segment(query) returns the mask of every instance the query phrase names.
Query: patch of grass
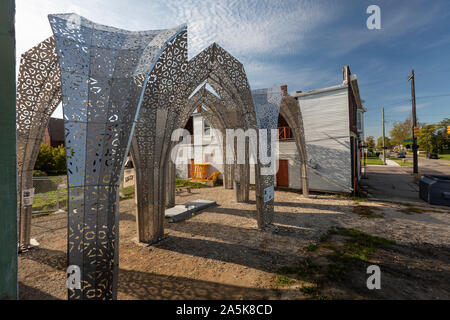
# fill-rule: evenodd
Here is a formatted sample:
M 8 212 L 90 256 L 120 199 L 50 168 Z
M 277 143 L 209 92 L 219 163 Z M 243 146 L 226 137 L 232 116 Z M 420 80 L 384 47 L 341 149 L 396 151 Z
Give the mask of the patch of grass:
M 381 160 L 377 157 L 368 157 L 366 160 L 366 164 L 369 165 L 384 165 L 383 161 Z M 362 163 L 364 163 L 363 161 Z
M 120 201 L 130 199 L 134 197 L 135 191 L 135 186 L 133 185 L 131 186 L 125 187 L 121 189 L 121 193 L 125 196 L 120 198 Z
M 300 290 L 305 294 L 309 296 L 308 299 L 327 300 L 331 298 L 321 295 L 321 291 L 328 282 L 340 282 L 346 279 L 347 275 L 355 266 L 360 265 L 368 260 L 370 255 L 378 248 L 384 247 L 395 243 L 395 242 L 381 237 L 373 236 L 357 230 L 340 227 L 333 227 L 323 234 L 319 242 L 313 246 L 309 245 L 308 247 L 320 249 L 322 247 L 327 248 L 327 253 L 323 256 L 311 253 L 312 257 L 321 260 L 326 259 L 326 263 L 320 265 L 316 263 L 310 258 L 304 259 L 299 265 L 283 267 L 279 271 L 278 279 L 277 283 L 288 285 L 301 281 L 307 281 L 311 283 L 305 284 Z
M 331 245 L 331 248 L 334 252 L 329 258 L 334 262 L 327 267 L 326 278 L 332 281 L 339 281 L 344 279 L 346 275 L 353 265 L 361 263 L 362 261 L 366 261 L 371 253 L 377 248 L 383 247 L 394 243 L 396 242 L 383 238 L 369 235 L 360 231 L 353 229 L 348 229 L 340 227 L 330 228 L 328 232 L 328 238 L 332 235 L 339 235 L 347 238 L 343 246 L 335 246 Z
M 356 196 L 352 196 L 351 199 L 357 204 L 361 202 L 367 202 L 367 199 L 365 198 L 360 197 Z
M 295 280 L 285 275 L 279 274 L 274 277 L 274 282 L 277 287 L 282 287 L 291 285 L 295 283 Z
M 373 206 L 364 206 L 358 205 L 353 208 L 353 212 L 363 217 L 368 218 L 384 218 L 384 214 L 382 213 L 375 213 L 374 210 L 380 211 L 381 209 L 378 208 Z
M 33 199 L 32 210 L 33 214 L 40 214 L 40 212 L 52 211 L 56 211 L 58 202 L 59 200 L 59 208 L 64 209 L 62 210 L 67 210 L 67 189 L 59 189 L 59 194 L 57 197 L 57 191 L 52 191 L 41 193 L 37 193 Z
M 440 159 L 442 159 L 450 161 L 450 154 L 440 154 L 438 155 Z
M 318 249 L 318 245 L 314 243 L 312 243 L 308 245 L 306 249 L 308 251 L 313 252 L 317 250 Z
M 305 294 L 309 295 L 313 295 L 314 294 L 318 291 L 318 287 L 316 286 L 303 286 L 300 290 Z
M 308 280 L 314 282 L 318 281 L 319 270 L 320 272 L 320 266 L 312 262 L 310 258 L 305 258 L 299 265 L 295 266 L 282 267 L 279 271 L 282 275 L 298 278 L 304 280 Z
M 190 181 L 191 180 L 179 179 L 177 177 L 176 182 L 176 186 L 179 187 L 189 187 L 195 189 L 206 188 L 210 187 L 206 185 L 201 183 Z
M 360 231 L 350 228 L 349 229 L 341 227 L 334 227 L 329 230 L 329 234 L 336 234 L 349 237 L 352 239 L 349 241 L 355 241 L 359 243 L 379 247 L 392 244 L 395 244 L 395 241 L 380 237 L 370 235 Z

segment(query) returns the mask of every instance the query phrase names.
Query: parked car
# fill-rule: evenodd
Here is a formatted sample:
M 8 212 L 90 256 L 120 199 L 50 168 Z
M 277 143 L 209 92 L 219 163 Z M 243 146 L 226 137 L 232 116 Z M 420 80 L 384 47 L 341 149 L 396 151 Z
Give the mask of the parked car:
M 405 152 L 399 152 L 397 156 L 399 158 L 406 158 L 406 156 Z
M 427 156 L 428 159 L 439 159 L 439 157 L 437 153 L 428 153 Z

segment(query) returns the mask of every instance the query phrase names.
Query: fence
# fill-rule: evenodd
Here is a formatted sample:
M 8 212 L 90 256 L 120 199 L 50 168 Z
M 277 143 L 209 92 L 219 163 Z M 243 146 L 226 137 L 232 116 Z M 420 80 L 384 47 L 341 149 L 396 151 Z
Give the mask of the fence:
M 35 216 L 45 215 L 51 213 L 67 211 L 67 176 L 62 176 L 34 177 L 33 178 L 34 195 L 32 208 L 32 215 Z

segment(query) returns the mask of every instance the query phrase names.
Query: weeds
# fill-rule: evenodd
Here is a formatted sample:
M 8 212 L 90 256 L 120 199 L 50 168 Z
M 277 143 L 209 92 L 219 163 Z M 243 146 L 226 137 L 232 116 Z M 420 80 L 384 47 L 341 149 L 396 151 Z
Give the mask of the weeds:
M 367 234 L 358 230 L 339 227 L 332 227 L 323 235 L 318 243 L 313 243 L 307 246 L 307 250 L 314 256 L 311 258 L 305 258 L 299 265 L 293 266 L 287 266 L 280 269 L 276 278 L 279 285 L 288 286 L 300 281 L 306 281 L 314 283 L 316 285 L 305 285 L 300 290 L 310 298 L 319 300 L 324 299 L 329 299 L 329 297 L 320 295 L 320 290 L 328 281 L 335 282 L 339 282 L 344 280 L 351 269 L 360 264 L 368 260 L 370 255 L 378 248 L 384 247 L 396 243 L 391 240 Z M 311 253 L 316 251 L 321 247 L 325 247 L 332 252 L 325 255 L 327 263 L 320 265 L 314 262 L 318 255 Z M 339 235 L 339 239 L 334 237 Z
M 370 218 L 384 218 L 384 214 L 382 213 L 375 213 L 374 210 L 380 211 L 381 209 L 371 206 L 364 206 L 358 205 L 353 208 L 353 212 L 363 217 Z

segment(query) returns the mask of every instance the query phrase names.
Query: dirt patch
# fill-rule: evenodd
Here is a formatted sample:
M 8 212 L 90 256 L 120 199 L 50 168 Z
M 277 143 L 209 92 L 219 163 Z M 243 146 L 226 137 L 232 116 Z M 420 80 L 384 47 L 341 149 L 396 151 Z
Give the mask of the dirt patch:
M 399 209 L 399 211 L 407 214 L 411 214 L 418 213 L 416 214 L 427 213 L 450 213 L 450 212 L 446 211 L 432 209 L 426 208 L 420 208 L 411 206 L 407 206 L 407 207 Z
M 180 204 L 197 199 L 213 200 L 219 203 L 217 207 L 208 208 L 190 219 L 179 223 L 165 223 L 166 239 L 155 245 L 146 247 L 137 245 L 134 241 L 136 234 L 135 203 L 133 198 L 120 202 L 119 299 L 300 299 L 314 297 L 318 299 L 346 297 L 353 298 L 378 298 L 363 293 L 367 277 L 365 268 L 356 269 L 359 273 L 342 283 L 354 283 L 363 286 L 359 292 L 352 286 L 330 285 L 319 292 L 315 282 L 307 279 L 295 284 L 282 284 L 285 279 L 275 279 L 283 267 L 300 265 L 309 257 L 314 265 L 305 266 L 307 272 L 316 265 L 326 267 L 332 262 L 326 257 L 334 251 L 317 243 L 331 227 L 353 228 L 374 236 L 383 237 L 393 240 L 406 251 L 397 263 L 399 270 L 405 270 L 415 262 L 424 275 L 430 270 L 429 279 L 423 278 L 419 290 L 425 296 L 437 298 L 433 295 L 424 293 L 428 280 L 431 289 L 437 279 L 448 276 L 449 262 L 441 256 L 448 253 L 450 216 L 437 213 L 425 213 L 418 215 L 408 215 L 398 212 L 398 206 L 383 207 L 384 219 L 368 219 L 352 212 L 356 203 L 351 199 L 338 199 L 332 196 L 314 195 L 306 199 L 292 192 L 276 191 L 274 222 L 278 229 L 276 233 L 258 231 L 256 221 L 256 208 L 254 191 L 250 191 L 250 203 L 244 204 L 236 203 L 234 190 L 226 190 L 220 187 L 193 190 L 178 194 L 176 202 Z M 20 299 L 67 299 L 65 284 L 66 278 L 67 214 L 56 214 L 32 220 L 32 236 L 40 242 L 40 248 L 19 255 Z M 379 261 L 383 273 L 383 265 L 393 265 L 393 255 L 400 257 L 396 252 L 379 248 L 369 256 L 367 262 Z M 435 256 L 425 256 L 425 252 L 414 250 L 424 246 Z M 448 281 L 442 281 L 441 288 L 448 291 Z M 380 206 L 369 201 L 364 201 L 365 206 Z M 405 277 L 399 276 L 400 282 L 409 285 Z M 344 245 L 345 238 L 332 240 Z M 409 291 L 405 292 L 413 298 L 418 296 Z

